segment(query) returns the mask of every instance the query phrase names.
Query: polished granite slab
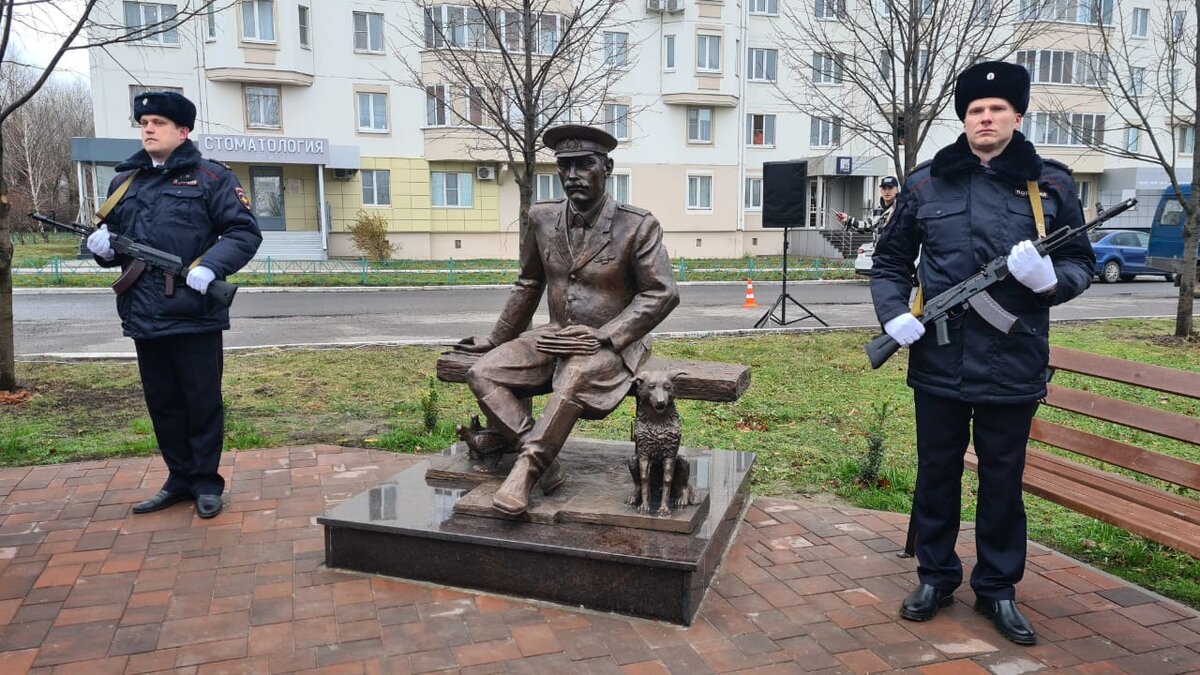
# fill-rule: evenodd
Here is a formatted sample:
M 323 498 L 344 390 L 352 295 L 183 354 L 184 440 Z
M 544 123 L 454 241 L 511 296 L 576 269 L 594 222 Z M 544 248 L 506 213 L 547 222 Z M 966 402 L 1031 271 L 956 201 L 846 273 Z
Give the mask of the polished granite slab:
M 747 497 L 754 454 L 682 447 L 681 451 L 692 464 L 691 486 L 708 494 L 708 511 L 693 534 L 578 522 L 547 524 L 455 513 L 455 504 L 476 485 L 426 480 L 430 461 L 420 462 L 317 518 L 325 530 L 326 565 L 331 567 L 419 580 L 689 624 L 732 536 Z M 633 443 L 571 439 L 563 449 L 560 460 L 579 454 L 588 458 L 587 465 L 623 467 L 633 452 Z M 447 456 L 466 452 L 460 443 L 442 453 Z

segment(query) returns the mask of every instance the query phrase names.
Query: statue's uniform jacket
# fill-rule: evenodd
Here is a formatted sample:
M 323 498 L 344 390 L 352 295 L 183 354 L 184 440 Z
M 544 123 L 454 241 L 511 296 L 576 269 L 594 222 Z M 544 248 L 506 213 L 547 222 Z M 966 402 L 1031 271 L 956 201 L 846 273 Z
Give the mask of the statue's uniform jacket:
M 569 207 L 566 200 L 539 202 L 530 208 L 528 229 L 521 248 L 520 273 L 513 290 L 489 338 L 497 345 L 519 338 L 527 342 L 570 325 L 585 325 L 596 329 L 602 339 L 607 338 L 623 363 L 630 378 L 650 354 L 650 331 L 662 321 L 680 300 L 658 220 L 648 210 L 618 203 L 607 195 L 597 218 L 588 229 L 581 250 L 572 255 L 567 222 Z M 609 385 L 611 392 L 582 402 L 594 412 L 606 412 L 619 404 L 629 386 L 626 379 L 624 392 Z M 550 323 L 521 335 L 536 310 L 544 291 L 547 295 Z M 554 389 L 588 389 L 587 383 L 561 382 L 564 372 L 554 374 Z

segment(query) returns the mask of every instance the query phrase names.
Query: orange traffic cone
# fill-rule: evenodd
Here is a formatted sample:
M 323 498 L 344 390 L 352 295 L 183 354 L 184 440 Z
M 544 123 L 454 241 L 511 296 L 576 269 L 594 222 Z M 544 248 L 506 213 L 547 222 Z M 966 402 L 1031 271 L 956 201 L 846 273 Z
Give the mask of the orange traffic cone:
M 752 279 L 747 278 L 747 285 L 745 297 L 745 300 L 742 306 L 744 308 L 757 308 L 758 304 L 756 303 Z

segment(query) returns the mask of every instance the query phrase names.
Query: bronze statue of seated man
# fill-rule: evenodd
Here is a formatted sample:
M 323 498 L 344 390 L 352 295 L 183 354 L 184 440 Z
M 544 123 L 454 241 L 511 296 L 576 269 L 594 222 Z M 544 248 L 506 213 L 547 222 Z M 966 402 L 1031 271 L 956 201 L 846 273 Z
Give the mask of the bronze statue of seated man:
M 635 374 L 650 354 L 650 333 L 680 301 L 658 220 L 646 210 L 616 202 L 606 191 L 606 181 L 614 166 L 609 154 L 617 145 L 616 139 L 602 130 L 581 125 L 560 125 L 547 130 L 542 140 L 554 151 L 566 199 L 539 202 L 531 207 L 520 254 L 520 274 L 490 335 L 467 338 L 455 345 L 458 350 L 482 355 L 469 371 L 466 379 L 489 423 L 484 433 L 500 433 L 519 455 L 493 502 L 494 508 L 514 516 L 526 510 L 532 488 L 540 482 L 544 493 L 553 492 L 565 478 L 556 458 L 578 418 L 601 419 L 613 411 L 628 393 Z M 551 323 L 525 332 L 545 290 Z M 543 415 L 535 421 L 522 398 L 550 391 Z

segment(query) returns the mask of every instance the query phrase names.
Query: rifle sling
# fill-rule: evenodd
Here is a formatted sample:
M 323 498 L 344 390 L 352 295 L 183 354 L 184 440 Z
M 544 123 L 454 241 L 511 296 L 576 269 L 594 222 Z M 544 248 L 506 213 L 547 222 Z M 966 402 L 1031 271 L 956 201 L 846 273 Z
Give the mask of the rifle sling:
M 140 169 L 134 169 L 126 180 L 122 182 L 115 191 L 111 194 L 94 214 L 93 224 L 98 227 L 104 220 L 111 211 L 121 201 Z
M 1041 200 L 1039 187 L 1036 181 L 1027 181 L 1028 193 L 1034 217 L 1038 239 L 1042 239 L 1046 236 L 1044 212 Z
M 140 277 L 147 267 L 146 263 L 140 260 L 134 259 L 126 267 L 121 275 L 111 286 L 112 290 L 117 294 L 121 294 L 127 291 Z

